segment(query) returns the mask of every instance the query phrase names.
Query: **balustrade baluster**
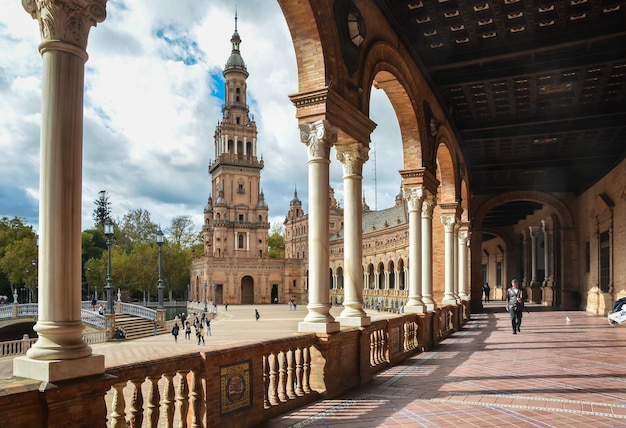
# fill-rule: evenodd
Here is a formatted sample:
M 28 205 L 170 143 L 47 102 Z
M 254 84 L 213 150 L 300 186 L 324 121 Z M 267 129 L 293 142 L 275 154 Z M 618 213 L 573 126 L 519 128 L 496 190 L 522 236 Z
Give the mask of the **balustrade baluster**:
M 189 406 L 189 391 L 187 377 L 189 370 L 179 370 L 178 373 L 181 379 L 176 390 L 176 411 L 180 419 L 178 426 L 178 428 L 187 428 L 187 417 Z
M 119 428 L 126 427 L 125 412 L 125 400 L 123 390 L 127 383 L 125 380 L 124 382 L 120 382 L 113 385 L 112 412 L 110 416 L 111 424 L 110 423 L 111 428 Z
M 286 351 L 280 351 L 277 355 L 279 373 L 278 380 L 278 397 L 281 402 L 286 402 L 288 398 L 286 393 L 287 383 L 287 364 Z
M 310 377 L 311 361 L 310 350 L 308 346 L 303 349 L 303 376 L 302 383 L 303 389 L 306 394 L 311 393 L 310 382 Z
M 163 398 L 161 402 L 162 412 L 166 417 L 166 427 L 169 428 L 173 427 L 173 421 L 175 408 L 174 405 L 174 386 L 173 379 L 176 373 L 164 373 L 163 376 L 165 380 L 165 384 L 163 390 Z
M 189 395 L 190 404 L 192 412 L 191 419 L 191 428 L 198 428 L 201 426 L 202 418 L 202 404 L 203 398 L 201 381 L 200 372 L 196 370 L 192 370 L 192 381 L 190 390 Z
M 303 352 L 301 348 L 297 348 L 295 351 L 295 379 L 296 385 L 295 394 L 298 396 L 303 396 L 304 392 L 302 383 L 303 371 L 302 352 Z
M 289 350 L 286 352 L 287 368 L 287 387 L 286 394 L 289 399 L 295 399 L 296 395 L 294 390 L 295 384 L 294 386 L 295 380 L 294 375 L 295 369 L 294 350 Z
M 263 357 L 263 387 L 264 395 L 263 400 L 265 410 L 266 409 L 270 408 L 271 404 L 269 400 L 269 394 L 270 374 L 269 376 L 270 371 L 269 356 L 265 355 Z
M 267 357 L 270 364 L 270 371 L 269 375 L 270 377 L 269 396 L 269 400 L 271 405 L 279 405 L 278 390 L 278 372 L 277 368 L 278 364 L 278 356 L 275 354 L 271 354 Z
M 150 382 L 148 394 L 147 415 L 149 426 L 151 428 L 157 428 L 160 415 L 159 403 L 160 401 L 160 393 L 158 387 L 158 383 L 161 377 L 162 376 L 151 376 L 147 378 Z
M 131 379 L 130 381 L 132 385 L 132 391 L 130 399 L 129 412 L 129 428 L 141 428 L 143 421 L 143 394 L 141 390 L 141 386 L 145 379 Z

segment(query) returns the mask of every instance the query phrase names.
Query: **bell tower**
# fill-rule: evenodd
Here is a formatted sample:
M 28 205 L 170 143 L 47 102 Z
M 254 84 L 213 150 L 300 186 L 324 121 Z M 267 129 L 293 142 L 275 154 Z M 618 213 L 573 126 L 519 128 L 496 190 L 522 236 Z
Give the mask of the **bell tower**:
M 263 160 L 257 157 L 257 129 L 255 121 L 251 119 L 247 102 L 247 79 L 249 75 L 240 51 L 241 40 L 237 28 L 237 18 L 235 14 L 235 29 L 231 38 L 232 50 L 222 73 L 225 81 L 225 99 L 222 108 L 223 116 L 216 127 L 214 135 L 215 160 L 208 166 L 208 171 L 212 178 L 212 193 L 216 198 L 210 197 L 204 211 L 204 235 L 205 255 L 209 257 L 262 258 L 268 257 L 268 233 L 269 229 L 268 210 L 260 184 L 260 172 L 263 168 Z

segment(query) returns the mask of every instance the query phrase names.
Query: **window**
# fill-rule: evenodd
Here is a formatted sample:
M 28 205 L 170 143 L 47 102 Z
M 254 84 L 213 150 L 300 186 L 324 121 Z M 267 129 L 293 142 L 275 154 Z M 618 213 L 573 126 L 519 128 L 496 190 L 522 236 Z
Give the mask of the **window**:
M 244 184 L 243 183 L 239 183 L 238 186 L 237 193 L 240 194 L 245 194 Z
M 244 216 L 243 214 L 239 214 L 238 216 L 239 220 L 239 222 L 243 222 L 244 220 Z
M 238 237 L 238 247 L 239 249 L 243 249 L 244 247 L 244 236 L 241 234 L 239 234 Z

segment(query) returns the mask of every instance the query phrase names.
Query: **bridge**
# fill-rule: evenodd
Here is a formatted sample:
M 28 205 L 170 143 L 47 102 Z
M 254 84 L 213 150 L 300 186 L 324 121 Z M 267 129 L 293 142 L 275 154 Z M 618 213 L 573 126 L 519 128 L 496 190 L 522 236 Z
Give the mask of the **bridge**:
M 158 322 L 157 330 L 159 334 L 169 330 L 169 324 L 165 319 L 165 311 L 150 308 L 145 306 L 117 301 L 115 303 L 115 314 L 99 314 L 90 301 L 83 301 L 81 305 L 81 318 L 86 327 L 82 336 L 85 343 L 91 344 L 105 342 L 112 339 L 116 327 L 123 327 L 127 333 L 127 337 L 132 339 L 154 335 L 154 319 Z M 22 304 L 14 303 L 10 304 L 0 305 L 0 332 L 7 327 L 23 324 L 34 324 L 38 317 L 38 303 L 28 303 Z M 36 342 L 37 338 L 24 334 L 21 339 L 10 340 L 0 342 L 0 357 L 23 355 Z M 96 307 L 102 305 L 106 307 L 106 301 L 97 301 Z M 177 302 L 168 302 L 170 306 L 174 306 Z

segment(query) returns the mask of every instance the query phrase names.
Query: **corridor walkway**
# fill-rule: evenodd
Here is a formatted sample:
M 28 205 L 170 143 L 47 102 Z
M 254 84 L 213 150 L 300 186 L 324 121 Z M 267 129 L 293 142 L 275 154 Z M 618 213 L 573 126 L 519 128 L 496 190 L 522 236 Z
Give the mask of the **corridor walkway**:
M 295 427 L 557 427 L 626 427 L 626 327 L 610 327 L 605 318 L 580 312 L 562 312 L 531 305 L 523 320 L 521 334 L 512 335 L 510 322 L 501 302 L 488 303 L 485 313 L 473 315 L 464 328 L 443 342 L 436 350 L 419 354 L 381 373 L 368 385 L 334 399 L 321 401 L 274 419 L 263 426 L 272 428 Z M 212 324 L 212 336 L 208 337 L 204 346 L 179 338 L 177 345 L 170 334 L 141 339 L 93 345 L 94 353 L 105 354 L 107 367 L 168 356 L 231 346 L 235 343 L 251 342 L 294 334 L 307 309 L 301 305 L 294 313 L 285 305 L 231 306 L 226 314 L 221 305 L 219 316 Z M 10 382 L 12 360 L 0 361 L 0 382 Z M 391 315 L 368 310 L 373 320 Z M 259 321 L 254 320 L 255 307 L 262 313 Z M 336 317 L 343 308 L 333 307 L 331 313 Z
M 400 365 L 380 373 L 370 385 L 332 400 L 322 401 L 272 420 L 265 426 L 274 428 L 289 427 L 598 427 L 626 427 L 626 327 L 610 327 L 603 317 L 589 315 L 583 312 L 556 312 L 530 306 L 530 313 L 525 313 L 520 334 L 512 335 L 509 319 L 500 302 L 491 302 L 484 314 L 474 314 L 471 321 L 434 351 L 419 354 Z

